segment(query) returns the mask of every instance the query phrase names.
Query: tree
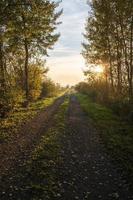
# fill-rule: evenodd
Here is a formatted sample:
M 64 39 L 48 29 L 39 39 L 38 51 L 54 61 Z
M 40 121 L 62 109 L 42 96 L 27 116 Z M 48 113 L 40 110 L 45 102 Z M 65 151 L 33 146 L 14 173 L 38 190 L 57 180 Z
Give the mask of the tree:
M 48 72 L 48 68 L 46 68 L 44 62 L 43 64 L 41 60 L 39 60 L 37 61 L 29 64 L 29 99 L 31 100 L 35 100 L 39 97 L 40 97 L 42 90 L 42 82 L 43 84 L 45 77 L 46 79 L 46 73 Z
M 51 79 L 47 78 L 42 82 L 42 88 L 41 97 L 50 97 L 58 95 L 58 94 L 64 90 L 64 88 L 62 88 L 59 84 L 55 84 Z
M 41 58 L 42 62 L 48 54 L 47 51 L 52 48 L 54 44 L 59 38 L 59 34 L 55 33 L 56 28 L 59 23 L 58 19 L 62 12 L 63 11 L 55 12 L 60 2 L 52 2 L 49 0 L 12 0 L 14 1 L 6 0 L 2 0 L 0 3 L 0 19 L 1 17 L 0 26 L 0 94 L 1 92 L 0 102 L 1 112 L 3 117 L 7 111 L 11 109 L 9 105 L 10 105 L 10 101 L 15 94 L 14 99 L 16 95 L 13 91 L 11 99 L 10 96 L 12 89 L 15 91 L 14 88 L 18 88 L 17 93 L 21 90 L 26 92 L 22 92 L 25 96 L 26 102 L 26 106 L 31 98 L 31 82 L 30 77 L 35 69 L 35 65 L 38 65 L 38 61 L 36 62 L 37 58 Z M 32 82 L 34 86 L 36 84 Z M 31 66 L 33 67 L 31 71 Z M 33 66 L 34 62 L 34 68 Z
M 133 67 L 132 60 L 133 55 L 132 51 L 133 39 L 133 10 L 132 1 L 128 0 L 120 1 L 122 0 L 93 0 L 88 3 L 91 8 L 91 13 L 88 19 L 86 26 L 86 32 L 84 35 L 86 42 L 83 43 L 83 52 L 82 52 L 88 66 L 91 64 L 97 65 L 101 64 L 105 67 L 104 77 L 106 81 L 107 95 L 117 97 L 122 98 L 124 97 L 133 100 Z
M 59 3 L 52 2 L 48 0 L 47 1 L 39 0 L 27 1 L 29 0 L 26 1 L 18 1 L 19 3 L 14 4 L 13 11 L 12 11 L 14 14 L 13 19 L 10 26 L 13 27 L 10 32 L 10 29 L 9 31 L 11 36 L 10 41 L 10 45 L 16 47 L 16 49 L 21 48 L 25 55 L 24 63 L 25 75 L 25 85 L 26 99 L 28 102 L 29 98 L 28 67 L 30 60 L 32 60 L 35 56 L 39 54 L 39 55 L 46 56 L 47 54 L 47 50 L 51 48 L 58 39 L 59 38 L 59 34 L 55 34 L 54 32 L 58 23 L 57 20 L 60 15 L 61 15 L 62 11 L 56 13 L 55 9 L 58 7 Z

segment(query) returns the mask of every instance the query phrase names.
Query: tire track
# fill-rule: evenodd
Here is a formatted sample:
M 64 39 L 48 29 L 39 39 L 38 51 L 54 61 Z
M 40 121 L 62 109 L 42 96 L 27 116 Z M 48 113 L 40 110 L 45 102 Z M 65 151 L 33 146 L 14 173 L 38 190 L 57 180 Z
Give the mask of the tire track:
M 82 109 L 76 97 L 77 96 L 72 95 L 70 99 L 70 104 L 68 112 L 68 125 L 67 129 L 66 136 L 62 142 L 64 147 L 62 157 L 65 163 L 61 167 L 62 171 L 60 173 L 60 183 L 61 187 L 60 191 L 62 191 L 61 196 L 58 200 L 87 200 L 99 200 L 97 199 L 106 200 L 133 200 L 133 193 L 131 192 L 130 183 L 128 183 L 127 177 L 123 176 L 122 172 L 120 173 L 116 166 L 112 162 L 109 155 L 106 152 L 103 144 L 96 129 L 92 126 L 91 120 L 89 121 Z
M 57 112 L 60 106 L 64 101 L 65 97 L 65 95 L 55 100 L 54 104 L 46 108 L 42 111 L 37 114 L 31 121 L 27 123 L 19 130 L 18 134 L 15 134 L 9 143 L 1 144 L 0 149 L 0 188 L 1 192 L 0 193 L 10 186 L 10 179 L 12 182 L 15 173 L 16 176 L 18 168 L 26 165 L 27 160 L 29 160 L 33 151 L 40 141 L 41 137 L 45 134 L 46 130 L 51 126 L 53 122 L 52 121 L 53 117 Z

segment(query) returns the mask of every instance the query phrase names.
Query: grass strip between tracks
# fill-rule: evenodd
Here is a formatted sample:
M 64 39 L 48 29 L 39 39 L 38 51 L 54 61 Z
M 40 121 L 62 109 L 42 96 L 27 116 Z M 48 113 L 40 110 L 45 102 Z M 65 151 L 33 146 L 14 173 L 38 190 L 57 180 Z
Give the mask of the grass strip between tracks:
M 61 141 L 65 132 L 66 124 L 66 114 L 68 107 L 68 106 L 69 101 L 67 97 L 64 102 L 60 107 L 58 112 L 57 113 L 54 117 L 54 123 L 44 136 L 42 138 L 40 143 L 33 154 L 32 160 L 29 162 L 27 171 L 29 176 L 25 179 L 27 180 L 25 185 L 23 189 L 21 190 L 25 191 L 25 194 L 21 194 L 26 198 L 31 199 L 43 199 L 41 198 L 49 199 L 58 198 L 59 193 L 58 188 L 59 188 L 58 183 L 58 179 L 57 174 L 59 169 L 58 168 L 62 161 L 60 154 L 62 147 Z

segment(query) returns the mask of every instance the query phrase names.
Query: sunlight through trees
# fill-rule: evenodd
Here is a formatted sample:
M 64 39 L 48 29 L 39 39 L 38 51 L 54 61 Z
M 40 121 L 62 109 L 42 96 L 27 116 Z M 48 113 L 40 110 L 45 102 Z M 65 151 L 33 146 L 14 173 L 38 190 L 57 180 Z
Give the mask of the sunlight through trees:
M 105 69 L 104 70 L 103 81 L 104 79 L 106 90 L 106 98 L 114 98 L 133 101 L 133 1 L 129 0 L 102 0 L 96 1 L 98 0 L 93 0 L 88 2 L 89 6 L 91 7 L 91 11 L 88 18 L 86 25 L 86 31 L 84 35 L 86 42 L 83 43 L 83 51 L 82 53 L 84 57 L 89 68 L 89 64 L 94 64 L 94 70 L 93 71 L 97 72 L 102 69 L 95 67 L 96 66 L 103 65 Z

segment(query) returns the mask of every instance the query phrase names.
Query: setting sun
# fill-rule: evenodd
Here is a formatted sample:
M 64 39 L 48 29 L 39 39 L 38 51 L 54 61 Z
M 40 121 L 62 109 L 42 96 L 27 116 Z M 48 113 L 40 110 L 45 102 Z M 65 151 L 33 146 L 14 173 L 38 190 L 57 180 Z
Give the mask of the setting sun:
M 103 73 L 104 70 L 103 67 L 104 66 L 99 65 L 95 66 L 94 71 L 94 72 L 99 73 Z

